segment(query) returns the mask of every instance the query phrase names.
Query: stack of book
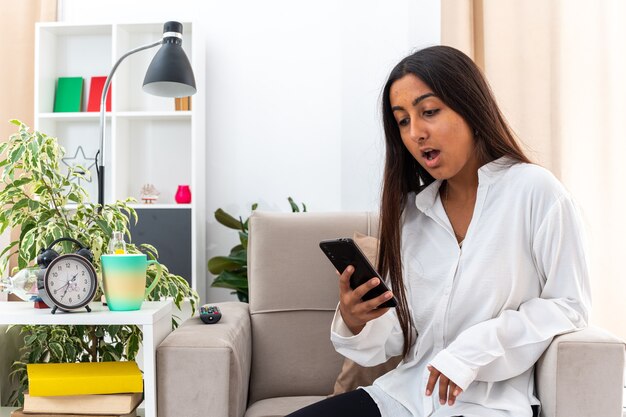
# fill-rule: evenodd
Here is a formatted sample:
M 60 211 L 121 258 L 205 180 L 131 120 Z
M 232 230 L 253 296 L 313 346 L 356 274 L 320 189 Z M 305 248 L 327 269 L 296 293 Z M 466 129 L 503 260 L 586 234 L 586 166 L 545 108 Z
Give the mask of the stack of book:
M 96 363 L 28 364 L 29 391 L 24 396 L 24 407 L 11 413 L 11 417 L 37 417 L 86 416 L 90 417 L 103 416 L 109 417 L 118 416 L 135 416 L 135 410 L 143 399 L 143 385 L 142 374 L 135 362 L 104 362 Z

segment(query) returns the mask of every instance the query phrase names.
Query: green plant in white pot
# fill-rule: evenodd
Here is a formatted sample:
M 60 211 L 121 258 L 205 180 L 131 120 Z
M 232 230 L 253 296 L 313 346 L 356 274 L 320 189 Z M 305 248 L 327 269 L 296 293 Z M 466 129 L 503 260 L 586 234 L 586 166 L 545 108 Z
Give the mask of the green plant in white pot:
M 130 239 L 128 227 L 131 220 L 137 221 L 137 213 L 128 204 L 134 200 L 128 199 L 101 206 L 87 202 L 88 194 L 77 180 L 86 178 L 84 167 L 69 167 L 64 174 L 60 168 L 60 161 L 65 152 L 56 139 L 40 132 L 31 132 L 28 127 L 17 120 L 12 120 L 19 130 L 0 145 L 0 233 L 9 228 L 20 228 L 20 236 L 0 252 L 0 270 L 5 271 L 10 256 L 17 255 L 17 269 L 34 265 L 38 251 L 59 237 L 71 237 L 89 246 L 94 254 L 94 267 L 100 272 L 100 254 L 105 253 L 114 230 L 120 231 Z M 9 400 L 12 405 L 22 404 L 24 391 L 27 387 L 27 375 L 25 369 L 26 363 L 129 360 L 134 360 L 142 339 L 141 330 L 135 326 L 46 326 L 28 325 L 21 328 L 25 343 L 21 358 L 14 363 L 11 375 L 17 379 L 19 387 Z M 198 296 L 185 279 L 168 271 L 167 267 L 163 265 L 163 275 L 148 298 L 155 301 L 170 296 L 180 311 L 184 299 L 190 301 L 193 315 Z M 158 255 L 155 248 L 147 244 L 136 246 L 131 241 L 127 246 L 128 253 L 146 252 L 150 258 L 155 259 Z M 146 285 L 150 285 L 156 276 L 156 269 L 148 268 Z M 102 293 L 99 288 L 94 299 L 100 299 Z M 172 325 L 176 327 L 178 318 L 174 317 Z M 71 248 L 66 246 L 65 251 L 69 252 Z

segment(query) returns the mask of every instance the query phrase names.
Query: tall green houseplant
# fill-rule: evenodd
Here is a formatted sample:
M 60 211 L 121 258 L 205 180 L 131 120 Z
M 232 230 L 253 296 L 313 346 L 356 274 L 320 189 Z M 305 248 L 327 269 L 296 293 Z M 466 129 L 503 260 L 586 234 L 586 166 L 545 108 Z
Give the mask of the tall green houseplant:
M 245 221 L 240 217 L 237 219 L 220 208 L 214 214 L 217 221 L 229 229 L 238 230 L 239 244 L 233 247 L 228 256 L 218 256 L 211 258 L 208 262 L 208 270 L 217 277 L 210 286 L 224 288 L 235 290 L 231 294 L 236 294 L 239 300 L 243 302 L 248 302 L 247 250 L 249 233 L 248 229 L 249 221 L 249 216 Z M 301 212 L 301 210 L 291 197 L 287 198 L 293 213 Z M 258 207 L 258 203 L 254 203 L 251 208 L 252 213 Z M 306 205 L 302 203 L 302 213 L 307 211 Z
M 159 256 L 155 248 L 147 244 L 138 247 L 132 243 L 128 227 L 131 219 L 136 222 L 138 214 L 128 204 L 134 200 L 117 201 L 103 206 L 89 203 L 87 192 L 78 183 L 77 179 L 87 179 L 84 167 L 69 167 L 66 173 L 60 171 L 60 161 L 65 152 L 56 139 L 40 132 L 31 132 L 27 126 L 16 120 L 12 120 L 19 130 L 0 146 L 0 189 L 0 233 L 9 228 L 20 228 L 20 236 L 0 252 L 0 270 L 5 271 L 10 257 L 17 256 L 17 269 L 35 265 L 37 252 L 59 237 L 72 237 L 89 246 L 94 254 L 94 266 L 100 274 L 100 255 L 106 252 L 113 231 L 121 231 L 131 243 L 127 244 L 127 251 L 131 253 L 147 252 L 150 258 L 154 259 Z M 142 338 L 141 330 L 135 326 L 44 326 L 30 325 L 20 328 L 25 344 L 20 359 L 14 363 L 11 375 L 19 381 L 19 387 L 9 401 L 14 405 L 22 405 L 23 393 L 27 386 L 27 376 L 25 369 L 26 363 L 135 360 Z M 171 297 L 179 311 L 183 301 L 189 299 L 194 312 L 198 296 L 183 278 L 171 273 L 163 264 L 164 274 L 151 294 L 149 300 L 158 300 L 164 297 Z M 156 275 L 156 269 L 148 268 L 147 286 L 153 281 Z M 99 289 L 94 299 L 99 299 L 102 293 Z M 64 247 L 65 252 L 71 251 L 71 247 Z M 176 328 L 178 318 L 171 324 Z

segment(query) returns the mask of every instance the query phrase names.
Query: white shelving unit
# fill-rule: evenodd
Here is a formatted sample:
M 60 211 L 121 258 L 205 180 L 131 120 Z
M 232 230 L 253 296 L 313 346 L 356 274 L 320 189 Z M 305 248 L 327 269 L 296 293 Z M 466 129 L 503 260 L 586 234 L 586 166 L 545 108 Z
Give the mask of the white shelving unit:
M 140 224 L 143 214 L 148 218 L 153 213 L 164 219 L 190 215 L 190 221 L 183 221 L 185 230 L 178 230 L 177 239 L 190 239 L 191 256 L 188 263 L 189 273 L 174 272 L 184 276 L 202 296 L 205 292 L 206 278 L 205 231 L 205 170 L 204 166 L 205 144 L 204 49 L 198 27 L 183 21 L 183 47 L 193 67 L 198 91 L 191 99 L 191 111 L 174 111 L 174 99 L 151 96 L 142 91 L 142 83 L 148 66 L 159 47 L 139 52 L 128 57 L 118 67 L 111 84 L 112 100 L 111 111 L 106 113 L 105 190 L 105 203 L 132 197 L 139 203 L 133 205 L 140 213 Z M 82 25 L 59 23 L 38 23 L 36 28 L 35 71 L 35 129 L 57 138 L 66 151 L 66 163 L 74 164 L 73 156 L 82 157 L 79 146 L 87 160 L 84 165 L 92 165 L 99 145 L 99 112 L 86 112 L 91 76 L 107 76 L 113 65 L 121 55 L 136 47 L 154 42 L 162 37 L 163 22 L 155 23 Z M 70 113 L 53 113 L 56 82 L 59 77 L 79 77 L 84 79 L 82 112 Z M 148 205 L 141 203 L 140 194 L 141 187 L 148 183 L 154 184 L 160 193 L 158 204 Z M 177 187 L 182 184 L 191 185 L 192 204 L 178 205 L 174 199 Z M 90 168 L 92 181 L 84 184 L 93 202 L 97 199 L 97 183 L 95 165 Z M 160 219 L 152 219 L 152 224 L 160 224 Z M 172 242 L 173 247 L 183 247 L 177 242 Z M 166 254 L 161 250 L 161 259 Z

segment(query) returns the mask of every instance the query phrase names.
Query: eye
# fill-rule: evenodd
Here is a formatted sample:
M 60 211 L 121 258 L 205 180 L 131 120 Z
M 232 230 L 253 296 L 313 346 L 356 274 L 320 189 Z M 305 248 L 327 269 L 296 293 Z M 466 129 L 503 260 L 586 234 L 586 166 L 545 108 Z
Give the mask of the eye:
M 409 118 L 403 118 L 397 122 L 399 126 L 403 127 L 408 125 L 409 123 Z
M 425 110 L 423 113 L 424 116 L 427 117 L 431 117 L 437 114 L 440 110 L 441 109 L 431 109 L 429 110 Z

